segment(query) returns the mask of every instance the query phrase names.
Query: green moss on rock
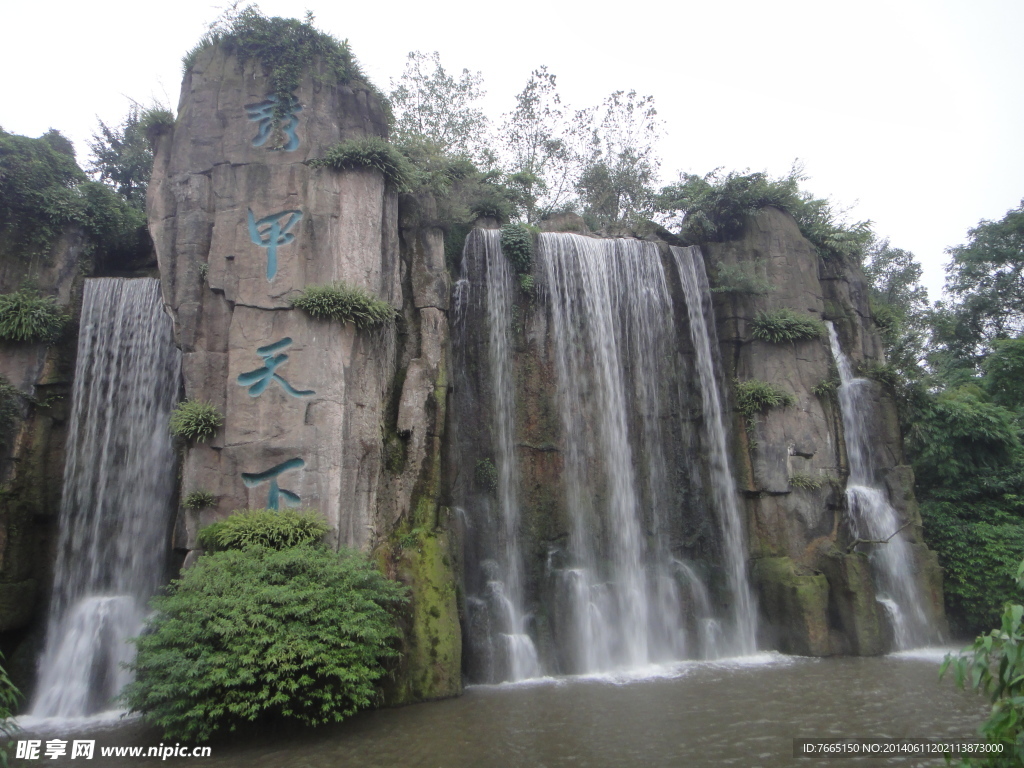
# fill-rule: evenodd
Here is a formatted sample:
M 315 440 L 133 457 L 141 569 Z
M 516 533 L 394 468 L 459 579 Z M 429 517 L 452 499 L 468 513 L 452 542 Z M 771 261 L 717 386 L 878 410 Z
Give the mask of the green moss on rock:
M 758 592 L 763 616 L 772 617 L 768 628 L 776 648 L 785 653 L 813 656 L 831 655 L 828 620 L 829 586 L 825 575 L 799 565 L 786 556 L 756 559 L 753 569 L 753 578 Z

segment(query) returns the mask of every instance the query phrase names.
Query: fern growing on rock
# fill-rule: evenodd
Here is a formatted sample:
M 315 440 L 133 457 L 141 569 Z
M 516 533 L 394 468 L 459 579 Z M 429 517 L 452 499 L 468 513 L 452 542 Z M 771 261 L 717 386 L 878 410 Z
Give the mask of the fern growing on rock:
M 242 548 L 246 546 L 256 545 L 276 549 L 319 543 L 328 531 L 328 526 L 321 516 L 314 511 L 276 510 L 264 509 L 235 510 L 228 518 L 201 529 L 198 540 L 203 549 L 210 551 Z
M 338 320 L 345 323 L 353 323 L 357 328 L 364 329 L 382 325 L 395 320 L 397 311 L 388 303 L 376 298 L 363 289 L 338 282 L 333 284 L 307 286 L 300 295 L 291 299 L 292 306 L 307 312 L 312 318 L 324 320 Z
M 825 329 L 823 324 L 814 318 L 793 311 L 787 308 L 783 308 L 773 311 L 757 313 L 751 324 L 751 333 L 754 338 L 773 343 L 782 343 L 819 338 L 823 335 Z
M 201 442 L 214 435 L 219 427 L 223 424 L 223 417 L 216 407 L 210 403 L 196 400 L 187 400 L 176 405 L 171 415 L 169 424 L 172 434 L 191 442 Z
M 53 297 L 44 297 L 35 291 L 24 289 L 7 294 L 0 294 L 0 340 L 26 342 L 56 343 L 60 338 L 65 326 L 67 318 Z

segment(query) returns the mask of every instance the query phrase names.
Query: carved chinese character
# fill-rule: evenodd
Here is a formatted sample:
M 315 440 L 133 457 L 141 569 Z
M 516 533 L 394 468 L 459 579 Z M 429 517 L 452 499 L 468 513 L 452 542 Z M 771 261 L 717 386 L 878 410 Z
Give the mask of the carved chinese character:
M 254 244 L 267 249 L 267 281 L 272 281 L 277 271 L 277 247 L 293 242 L 296 236 L 290 232 L 291 228 L 302 219 L 303 213 L 298 210 L 289 210 L 270 215 L 257 220 L 252 210 L 248 208 L 248 228 L 251 239 Z
M 270 148 L 293 152 L 299 145 L 299 140 L 295 132 L 298 122 L 297 113 L 303 109 L 293 98 L 275 115 L 275 111 L 280 103 L 279 97 L 272 94 L 262 101 L 245 106 L 249 120 L 258 122 L 258 133 L 251 143 L 255 147 L 259 147 L 266 143 L 274 132 L 276 116 L 276 128 L 282 132 L 287 139 L 286 143 L 281 146 Z
M 300 502 L 300 496 L 292 491 L 279 487 L 277 477 L 283 473 L 295 469 L 303 468 L 305 464 L 303 459 L 297 457 L 281 463 L 261 473 L 242 473 L 242 479 L 245 486 L 249 488 L 256 487 L 268 481 L 270 485 L 268 493 L 267 509 L 279 510 L 282 498 L 287 506 L 297 506 Z
M 237 378 L 238 385 L 249 387 L 248 392 L 251 397 L 256 397 L 262 394 L 274 380 L 283 388 L 286 393 L 294 397 L 304 397 L 314 395 L 316 391 L 310 390 L 297 390 L 279 374 L 275 371 L 287 362 L 289 355 L 276 353 L 288 347 L 293 342 L 289 336 L 277 342 L 258 348 L 255 353 L 264 360 L 265 365 L 255 370 L 241 374 Z

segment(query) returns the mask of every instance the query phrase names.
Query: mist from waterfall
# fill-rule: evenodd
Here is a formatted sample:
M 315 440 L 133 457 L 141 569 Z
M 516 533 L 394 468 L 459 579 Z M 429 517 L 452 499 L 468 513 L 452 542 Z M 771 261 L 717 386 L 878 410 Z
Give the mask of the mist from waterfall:
M 125 641 L 141 630 L 149 598 L 163 582 L 175 484 L 175 461 L 168 424 L 179 386 L 180 355 L 173 343 L 171 319 L 164 310 L 158 279 L 101 278 L 85 280 L 60 513 L 55 578 L 36 695 L 29 713 L 34 718 L 80 718 L 113 708 L 113 699 L 130 677 L 123 665 L 134 657 L 134 648 Z

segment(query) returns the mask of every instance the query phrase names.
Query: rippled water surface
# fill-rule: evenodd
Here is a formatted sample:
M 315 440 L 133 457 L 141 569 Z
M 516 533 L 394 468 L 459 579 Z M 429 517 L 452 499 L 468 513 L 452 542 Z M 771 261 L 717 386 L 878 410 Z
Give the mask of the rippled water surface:
M 212 757 L 201 759 L 169 759 L 163 765 L 200 765 L 204 768 L 316 768 L 358 766 L 445 768 L 502 766 L 591 768 L 617 766 L 823 766 L 944 765 L 943 761 L 864 759 L 794 759 L 792 739 L 822 737 L 972 739 L 988 707 L 980 696 L 955 690 L 951 680 L 937 680 L 942 651 L 917 651 L 880 658 L 807 659 L 766 654 L 742 660 L 687 664 L 642 675 L 562 679 L 470 688 L 461 698 L 362 714 L 338 726 L 237 745 L 214 745 Z M 134 723 L 114 729 L 81 734 L 105 745 L 157 745 L 160 736 Z M 159 759 L 101 758 L 98 751 L 93 761 L 41 760 L 48 765 L 157 765 Z

